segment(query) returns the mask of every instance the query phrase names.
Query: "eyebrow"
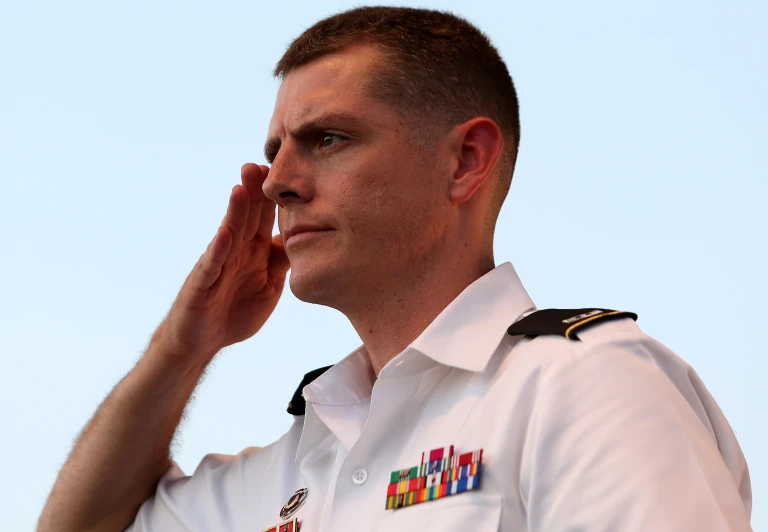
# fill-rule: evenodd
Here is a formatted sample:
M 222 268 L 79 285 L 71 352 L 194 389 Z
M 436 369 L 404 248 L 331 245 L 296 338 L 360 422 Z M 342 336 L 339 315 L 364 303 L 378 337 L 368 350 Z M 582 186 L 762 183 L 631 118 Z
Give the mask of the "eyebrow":
M 364 128 L 365 126 L 362 120 L 356 116 L 345 112 L 338 112 L 321 115 L 304 123 L 289 133 L 294 138 L 305 139 L 332 127 L 349 126 L 360 128 Z M 264 154 L 268 163 L 272 164 L 281 146 L 281 138 L 274 136 L 267 139 L 264 148 Z

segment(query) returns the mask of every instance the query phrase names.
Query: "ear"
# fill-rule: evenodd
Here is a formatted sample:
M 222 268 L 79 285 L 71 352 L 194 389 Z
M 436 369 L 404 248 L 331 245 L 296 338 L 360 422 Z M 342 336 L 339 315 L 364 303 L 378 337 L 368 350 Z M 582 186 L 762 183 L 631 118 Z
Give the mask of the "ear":
M 503 136 L 499 127 L 492 119 L 485 117 L 476 117 L 454 128 L 452 138 L 451 150 L 457 164 L 453 176 L 450 193 L 453 202 L 462 203 L 470 199 L 479 188 L 491 175 L 502 152 L 504 144 Z

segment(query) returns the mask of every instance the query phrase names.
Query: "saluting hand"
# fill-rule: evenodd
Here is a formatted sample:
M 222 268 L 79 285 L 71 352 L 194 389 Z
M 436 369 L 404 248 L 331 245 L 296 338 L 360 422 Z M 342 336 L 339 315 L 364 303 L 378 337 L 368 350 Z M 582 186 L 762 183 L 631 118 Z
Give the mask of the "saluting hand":
M 248 163 L 241 168 L 242 185 L 238 184 L 232 189 L 226 214 L 213 239 L 185 281 L 166 318 L 153 336 L 153 342 L 159 342 L 164 350 L 179 356 L 199 358 L 206 362 L 224 347 L 244 340 L 254 335 L 264 324 L 275 308 L 283 289 L 286 275 L 290 266 L 280 234 L 272 236 L 276 205 L 263 194 L 262 185 L 269 171 L 269 167 Z

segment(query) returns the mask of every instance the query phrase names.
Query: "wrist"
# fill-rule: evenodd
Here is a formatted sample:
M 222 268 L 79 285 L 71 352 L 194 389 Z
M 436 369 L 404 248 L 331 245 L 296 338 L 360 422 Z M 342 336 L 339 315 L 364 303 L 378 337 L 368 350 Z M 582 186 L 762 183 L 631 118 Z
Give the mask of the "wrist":
M 206 352 L 190 349 L 169 340 L 165 334 L 163 323 L 153 335 L 142 359 L 144 361 L 171 368 L 175 371 L 198 373 L 202 373 L 216 355 L 219 350 Z

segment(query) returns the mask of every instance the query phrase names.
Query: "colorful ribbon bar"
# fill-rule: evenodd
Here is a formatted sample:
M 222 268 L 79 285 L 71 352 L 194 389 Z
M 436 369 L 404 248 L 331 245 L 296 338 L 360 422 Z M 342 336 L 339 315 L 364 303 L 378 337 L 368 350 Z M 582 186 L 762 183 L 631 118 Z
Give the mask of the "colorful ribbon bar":
M 432 450 L 422 454 L 422 463 L 418 466 L 392 472 L 387 491 L 386 509 L 396 509 L 472 490 L 479 489 L 482 467 L 482 449 L 458 455 L 454 454 L 454 446 Z
M 298 532 L 299 527 L 297 518 L 292 520 L 272 527 L 271 527 L 262 531 L 263 532 Z

